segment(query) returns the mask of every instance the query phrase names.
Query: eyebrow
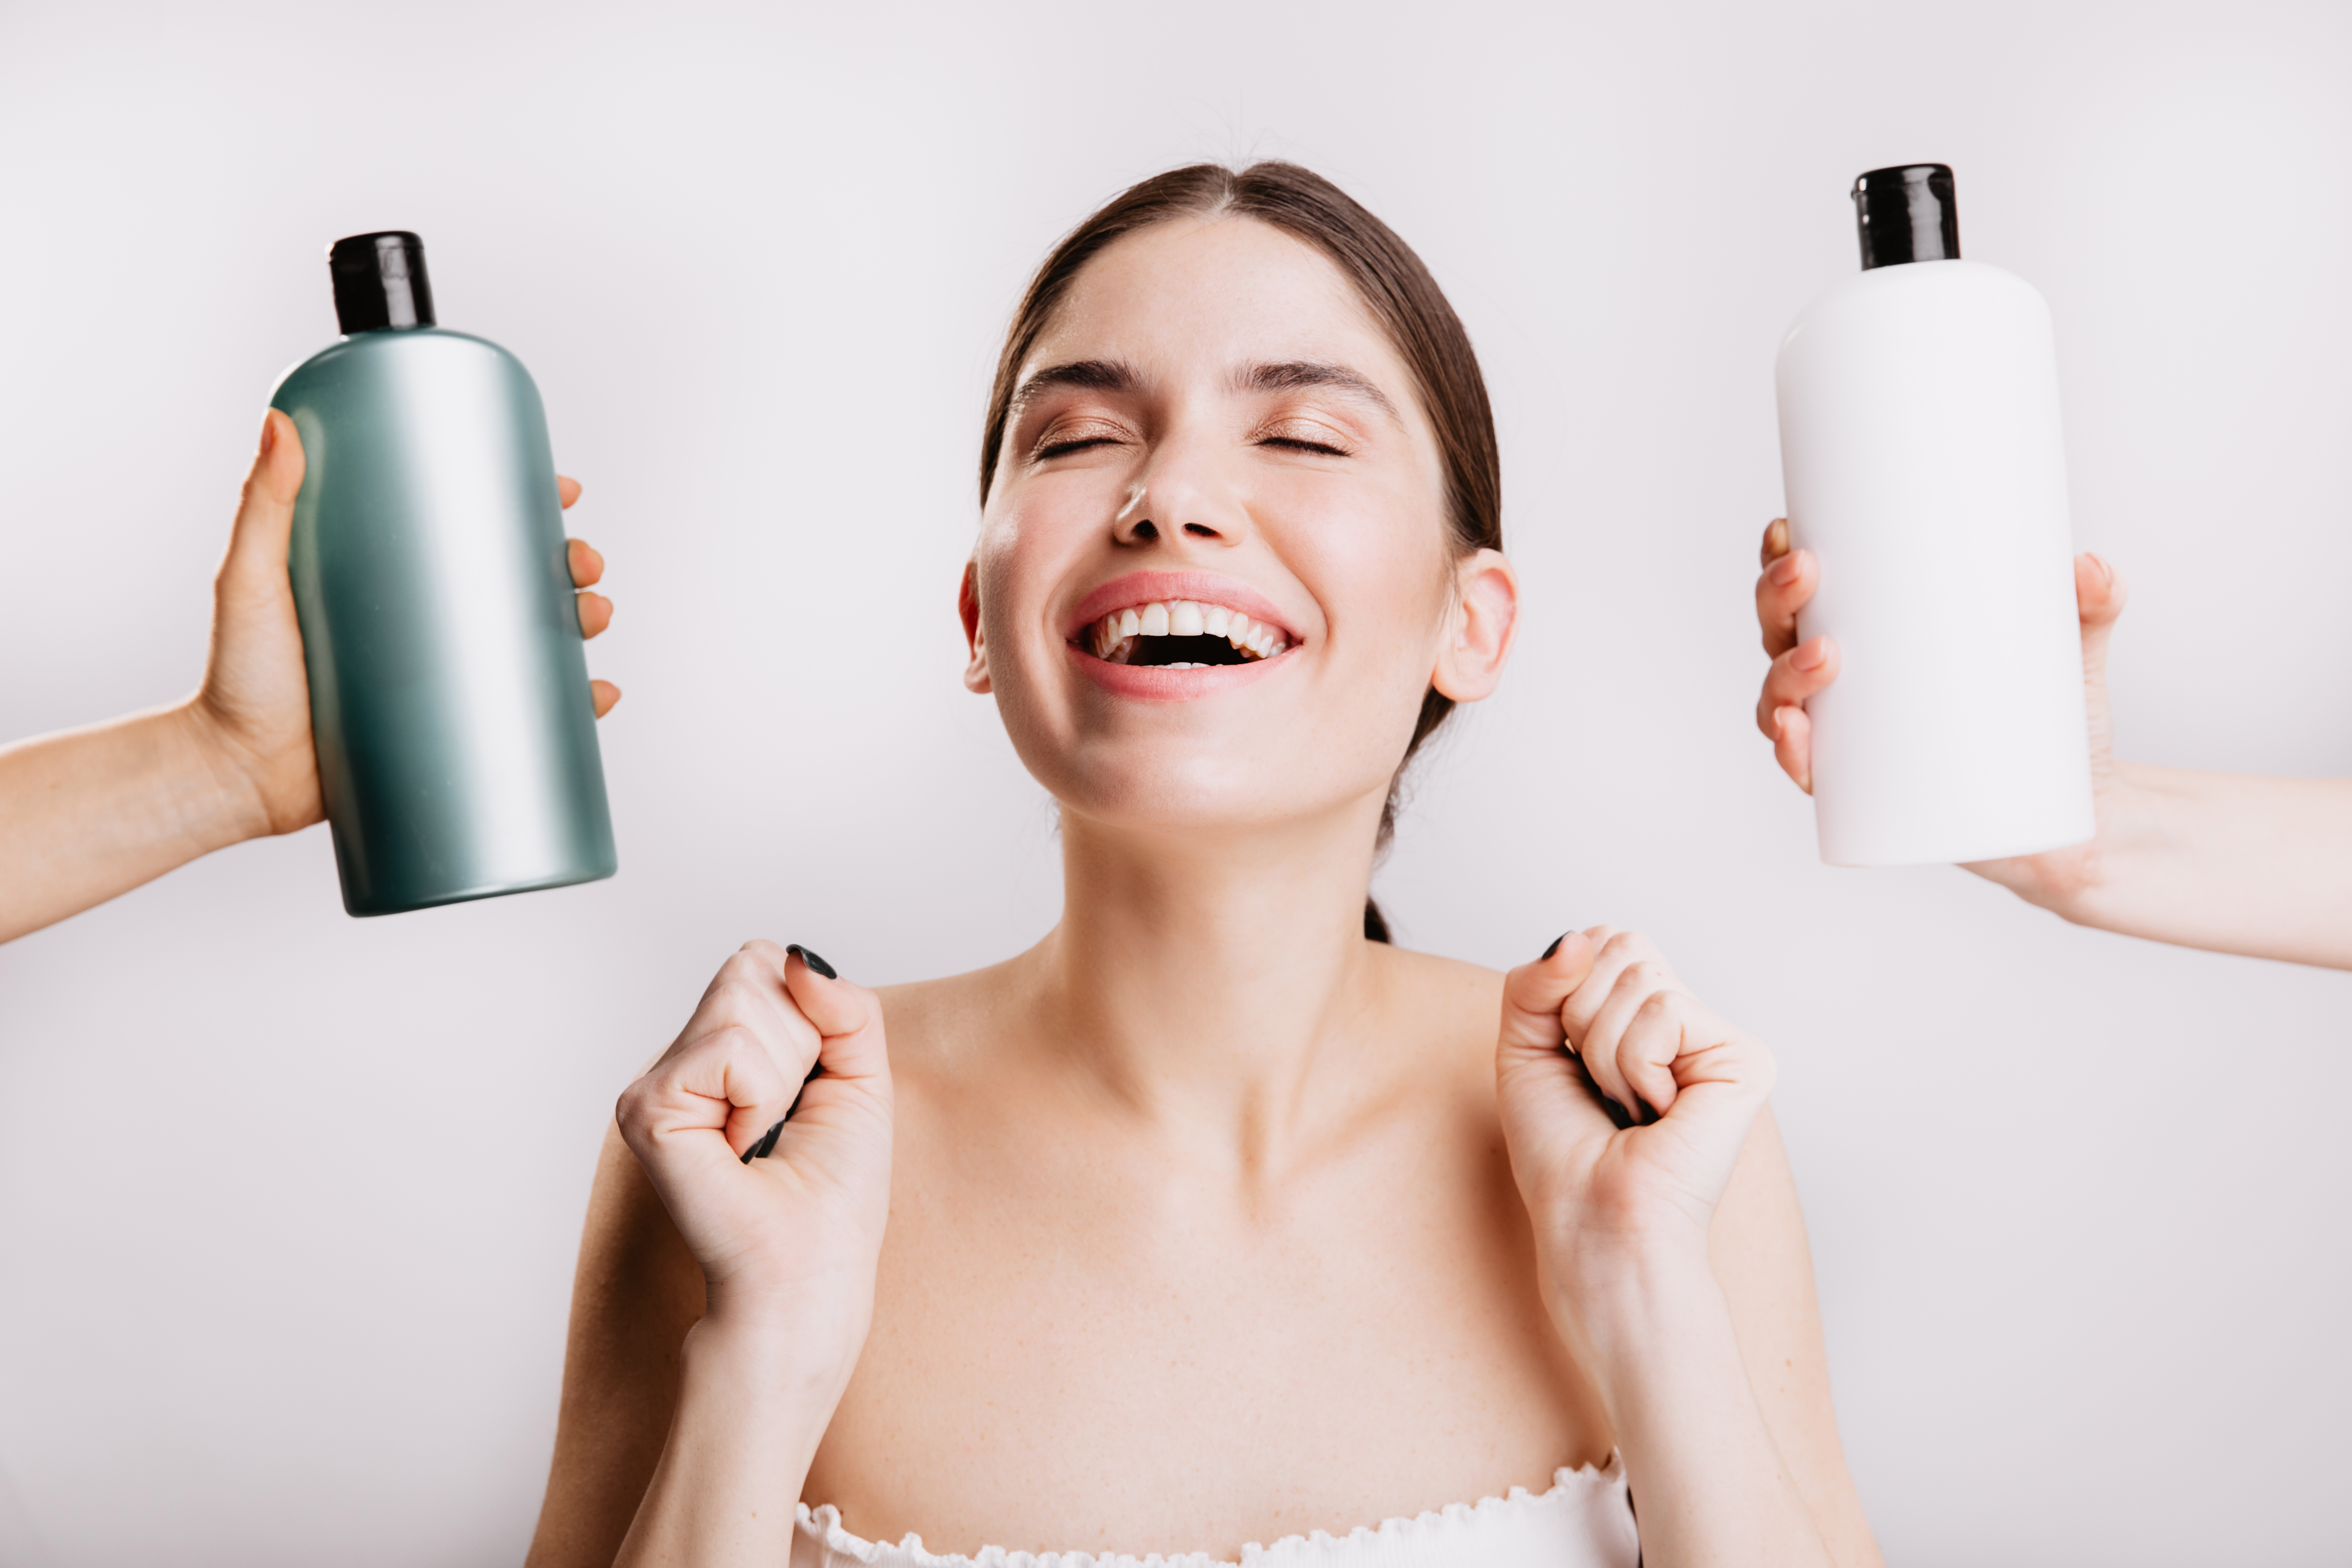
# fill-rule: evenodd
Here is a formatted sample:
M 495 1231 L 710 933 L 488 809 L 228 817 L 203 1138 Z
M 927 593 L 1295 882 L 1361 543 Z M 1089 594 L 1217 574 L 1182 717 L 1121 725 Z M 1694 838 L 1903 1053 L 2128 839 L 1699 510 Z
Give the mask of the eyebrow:
M 1341 389 L 1363 397 L 1401 426 L 1403 422 L 1393 402 L 1368 377 L 1344 365 L 1312 361 L 1294 361 L 1255 363 L 1237 372 L 1233 382 L 1237 390 L 1280 391 L 1318 386 Z M 1045 367 L 1030 374 L 1020 384 L 1008 404 L 1008 423 L 1018 424 L 1028 404 L 1047 390 L 1064 386 L 1129 395 L 1139 389 L 1143 379 L 1134 367 L 1121 361 L 1085 360 Z
M 1046 367 L 1033 373 L 1022 382 L 1008 403 L 1008 424 L 1017 424 L 1028 404 L 1044 392 L 1054 387 L 1073 387 L 1125 394 L 1135 392 L 1142 380 L 1132 366 L 1118 361 L 1086 360 Z
M 1234 380 L 1238 390 L 1277 391 L 1311 387 L 1332 387 L 1352 392 L 1369 401 L 1398 424 L 1403 423 L 1393 402 L 1369 378 L 1347 366 L 1316 362 L 1297 361 L 1253 364 L 1238 373 Z

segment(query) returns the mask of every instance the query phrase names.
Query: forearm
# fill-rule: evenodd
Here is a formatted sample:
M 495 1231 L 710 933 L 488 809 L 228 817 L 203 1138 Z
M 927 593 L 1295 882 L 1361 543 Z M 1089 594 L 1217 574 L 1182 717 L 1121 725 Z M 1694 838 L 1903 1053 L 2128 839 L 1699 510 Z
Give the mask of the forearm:
M 2182 945 L 2326 966 L 2352 969 L 2352 781 L 2227 774 L 2119 763 L 2105 800 L 2097 848 L 2077 884 L 2025 895 L 2075 923 Z
M 205 853 L 268 830 L 267 816 L 253 787 L 224 763 L 192 705 L 182 705 L 0 748 L 0 942 L 11 940 L 115 897 Z
M 1701 1248 L 1696 1254 L 1668 1253 L 1580 1268 L 1573 1305 L 1556 1310 L 1564 1337 L 1582 1346 L 1616 1430 L 1639 1519 L 1643 1562 L 1652 1568 L 1775 1565 L 1828 1568 L 1832 1560 L 1776 1445 L 1750 1385 L 1727 1304 Z
M 790 1559 L 801 1488 L 841 1392 L 830 1377 L 810 1371 L 781 1335 L 751 1331 L 706 1319 L 688 1334 L 683 1353 L 678 1403 L 666 1446 L 614 1568 L 659 1564 L 695 1568 L 740 1564 L 773 1568 Z

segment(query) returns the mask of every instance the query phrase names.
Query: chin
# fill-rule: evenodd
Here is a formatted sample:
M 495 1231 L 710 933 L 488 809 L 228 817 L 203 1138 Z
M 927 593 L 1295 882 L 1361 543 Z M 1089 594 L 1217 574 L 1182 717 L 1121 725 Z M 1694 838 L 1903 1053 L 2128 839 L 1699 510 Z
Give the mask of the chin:
M 1255 834 L 1357 813 L 1375 823 L 1391 776 L 1387 768 L 1332 767 L 1327 752 L 1318 765 L 1297 745 L 1244 752 L 1249 761 L 1240 761 L 1229 747 L 1205 753 L 1197 744 L 1126 739 L 1085 744 L 1041 766 L 1023 750 L 1031 772 L 1059 801 L 1066 812 L 1111 828 L 1156 833 Z

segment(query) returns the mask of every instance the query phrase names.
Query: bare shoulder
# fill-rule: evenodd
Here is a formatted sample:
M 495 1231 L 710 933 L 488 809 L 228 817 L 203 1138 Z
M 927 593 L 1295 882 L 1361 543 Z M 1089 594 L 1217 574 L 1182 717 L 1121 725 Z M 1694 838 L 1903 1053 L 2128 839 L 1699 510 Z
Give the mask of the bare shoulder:
M 1375 948 L 1385 1013 L 1402 1037 L 1412 1041 L 1416 1051 L 1439 1051 L 1491 1086 L 1505 975 L 1499 971 L 1454 959 L 1380 944 Z
M 1010 962 L 963 973 L 877 988 L 894 1074 L 950 1072 L 970 1062 L 1007 1023 L 1015 999 L 1013 963 Z

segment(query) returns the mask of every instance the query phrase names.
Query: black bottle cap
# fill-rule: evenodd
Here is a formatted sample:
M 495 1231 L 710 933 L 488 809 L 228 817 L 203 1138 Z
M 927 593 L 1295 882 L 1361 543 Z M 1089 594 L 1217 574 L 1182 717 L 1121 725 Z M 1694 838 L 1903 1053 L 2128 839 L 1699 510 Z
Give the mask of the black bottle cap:
M 1876 169 L 1858 176 L 1853 189 L 1863 269 L 1917 261 L 1958 258 L 1960 255 L 1952 170 L 1947 165 L 1933 163 Z
M 389 231 L 348 237 L 334 243 L 328 256 L 340 330 L 346 335 L 368 331 L 435 326 L 436 321 L 421 239 L 413 232 Z

